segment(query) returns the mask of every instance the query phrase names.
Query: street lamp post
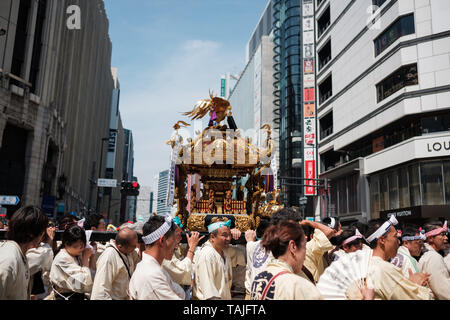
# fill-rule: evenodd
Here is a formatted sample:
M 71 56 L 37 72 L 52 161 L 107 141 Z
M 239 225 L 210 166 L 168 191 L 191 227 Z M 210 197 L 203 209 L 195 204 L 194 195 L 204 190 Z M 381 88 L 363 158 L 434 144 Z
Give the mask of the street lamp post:
M 98 175 L 97 184 L 97 195 L 96 210 L 98 214 L 99 212 L 99 192 L 100 190 L 98 186 L 98 179 L 102 178 L 101 177 L 101 173 L 103 157 L 104 141 L 109 141 L 110 138 L 108 137 L 106 138 L 102 138 L 101 149 L 100 159 Z

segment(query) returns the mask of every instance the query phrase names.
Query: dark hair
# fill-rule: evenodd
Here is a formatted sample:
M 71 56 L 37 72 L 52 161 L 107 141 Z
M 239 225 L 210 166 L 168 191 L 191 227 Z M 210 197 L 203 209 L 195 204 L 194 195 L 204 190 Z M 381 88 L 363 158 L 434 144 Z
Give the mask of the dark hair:
M 28 243 L 32 241 L 41 236 L 44 231 L 45 233 L 48 223 L 48 218 L 46 214 L 39 208 L 34 206 L 27 206 L 19 209 L 13 213 L 12 218 L 9 222 L 8 227 L 8 231 L 6 236 L 8 240 L 12 240 L 20 244 Z
M 443 227 L 443 223 L 439 221 L 435 220 L 431 220 L 426 223 L 423 228 L 425 231 L 425 233 L 427 233 L 434 230 L 438 228 L 442 228 Z M 427 240 L 428 242 L 428 238 L 427 236 Z
M 73 216 L 66 214 L 64 217 L 59 220 L 58 227 L 59 230 L 65 230 L 71 226 L 75 224 L 76 224 L 76 220 Z
M 435 229 L 440 228 L 444 225 L 439 221 L 430 221 L 425 224 L 423 228 L 424 228 L 425 232 L 427 233 L 434 230 Z
M 366 239 L 370 236 L 377 231 L 377 229 L 386 221 L 382 219 L 371 219 L 368 224 L 368 228 L 365 234 L 364 235 Z M 371 241 L 373 242 L 368 243 L 368 244 L 371 249 L 375 249 L 377 247 L 378 239 L 375 239 Z
M 95 213 L 93 213 L 86 216 L 83 226 L 83 228 L 86 230 L 91 230 L 92 227 L 98 228 L 101 219 L 105 219 L 104 218 L 101 214 Z
M 265 231 L 271 224 L 270 225 L 270 220 L 263 218 L 262 218 L 257 228 L 256 229 L 256 237 L 260 239 L 263 237 Z
M 276 225 L 282 221 L 291 220 L 297 222 L 303 221 L 301 213 L 299 210 L 292 208 L 287 207 L 282 209 L 281 209 L 273 214 L 271 219 L 271 223 L 272 225 Z
M 418 226 L 408 225 L 404 227 L 402 231 L 402 237 L 405 236 L 415 236 L 416 234 L 420 233 L 419 228 Z
M 361 234 L 365 235 L 368 229 L 368 225 L 362 222 L 358 221 L 356 221 L 350 225 L 350 227 L 354 232 L 357 228 Z
M 326 227 L 327 225 L 328 227 L 331 222 L 331 217 L 326 217 L 322 220 L 322 224 L 326 225 Z M 340 223 L 339 218 L 335 217 L 334 216 L 335 221 L 335 225 L 331 228 L 337 230 L 339 229 L 339 225 Z
M 144 224 L 143 229 L 143 235 L 144 237 L 154 232 L 155 231 L 165 223 L 165 218 L 166 217 L 157 215 L 158 216 L 151 216 L 148 221 Z M 166 238 L 168 238 L 174 233 L 176 229 L 176 225 L 172 221 L 170 229 L 165 233 Z
M 79 227 L 78 225 L 74 225 L 65 230 L 62 236 L 62 247 L 65 247 L 66 245 L 70 246 L 77 242 L 81 240 L 84 245 L 86 245 L 86 234 L 83 228 Z
M 298 247 L 300 246 L 304 238 L 304 234 L 303 230 L 299 224 L 294 222 L 288 221 L 283 221 L 275 226 L 270 226 L 265 232 L 261 244 L 267 251 L 271 251 L 274 257 L 277 258 L 285 253 L 288 248 L 289 243 L 292 239 Z
M 357 229 L 349 228 L 351 229 L 347 229 L 343 230 L 342 234 L 338 237 L 339 239 L 339 245 L 344 246 L 342 245 L 344 241 L 355 235 L 355 230 Z M 359 238 L 356 239 L 346 244 L 346 246 L 350 247 L 354 245 L 358 245 L 359 243 L 363 242 L 363 239 Z

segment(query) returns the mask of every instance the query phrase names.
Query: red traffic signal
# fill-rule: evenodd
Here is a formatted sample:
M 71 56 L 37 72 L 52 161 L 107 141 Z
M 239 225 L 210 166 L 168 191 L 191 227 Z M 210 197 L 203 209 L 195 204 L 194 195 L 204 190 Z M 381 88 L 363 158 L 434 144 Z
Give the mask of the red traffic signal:
M 132 181 L 132 186 L 133 188 L 137 188 L 138 187 L 138 183 L 134 181 L 133 183 Z

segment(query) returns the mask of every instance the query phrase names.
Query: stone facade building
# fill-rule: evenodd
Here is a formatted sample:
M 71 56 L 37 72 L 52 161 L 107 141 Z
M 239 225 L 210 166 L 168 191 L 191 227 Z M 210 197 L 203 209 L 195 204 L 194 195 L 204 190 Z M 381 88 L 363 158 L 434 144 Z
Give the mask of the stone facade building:
M 95 182 L 99 175 L 99 167 L 105 168 L 106 150 L 102 150 L 102 139 L 109 136 L 109 128 L 113 82 L 111 71 L 111 56 L 112 46 L 108 33 L 109 24 L 102 0 L 79 1 L 57 0 L 5 0 L 0 2 L 0 35 L 0 60 L 0 194 L 20 196 L 19 206 L 32 204 L 44 207 L 48 214 L 54 216 L 57 211 L 84 213 L 95 209 L 97 193 Z M 18 206 L 8 206 L 9 213 L 13 212 Z

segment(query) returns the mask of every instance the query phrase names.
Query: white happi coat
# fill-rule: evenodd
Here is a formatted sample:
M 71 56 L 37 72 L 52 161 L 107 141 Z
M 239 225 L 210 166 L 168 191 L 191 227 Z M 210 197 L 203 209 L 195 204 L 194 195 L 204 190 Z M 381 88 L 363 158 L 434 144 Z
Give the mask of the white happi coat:
M 122 254 L 114 243 L 108 243 L 105 250 L 98 258 L 96 266 L 96 274 L 94 279 L 91 297 L 91 300 L 129 300 L 128 290 L 129 286 L 130 278 L 134 271 L 139 258 L 137 253 L 133 250 L 130 254 L 126 255 Z
M 368 274 L 368 283 L 369 287 L 373 287 L 375 290 L 375 300 L 429 300 L 433 298 L 431 291 L 427 288 L 419 285 L 411 281 L 403 275 L 402 271 L 391 263 L 388 262 L 377 256 L 372 256 L 369 263 Z
M 210 241 L 206 241 L 202 246 L 200 251 L 195 255 L 194 262 L 194 277 L 193 296 L 199 300 L 216 299 L 231 300 L 232 272 L 232 262 L 227 250 L 224 250 L 224 254 L 225 260 L 212 246 Z
M 446 265 L 448 271 L 450 274 L 450 252 L 444 259 L 444 261 Z
M 251 293 L 251 286 L 253 282 L 255 276 L 261 271 L 266 268 L 267 264 L 273 260 L 274 258 L 271 252 L 267 252 L 261 245 L 261 240 L 257 241 L 247 242 L 246 248 L 247 252 L 247 261 L 245 282 L 245 286 L 247 293 Z
M 251 293 L 251 300 L 261 300 L 263 292 L 266 291 L 265 300 L 321 300 L 323 299 L 317 288 L 308 280 L 294 273 L 291 267 L 284 261 L 273 259 L 262 272 L 256 275 L 252 284 Z M 282 274 L 275 278 L 274 277 L 281 272 L 285 272 L 286 271 L 289 273 Z M 273 277 L 274 279 L 267 289 L 267 286 Z
M 41 243 L 39 247 L 30 249 L 27 251 L 26 255 L 30 272 L 30 278 L 29 287 L 30 293 L 33 286 L 33 276 L 40 271 L 42 271 L 42 278 L 44 286 L 46 287 L 44 296 L 49 292 L 48 287 L 51 287 L 50 283 L 49 276 L 54 256 L 53 250 L 51 246 L 47 243 Z
M 304 265 L 310 272 L 314 278 L 315 282 L 318 282 L 319 278 L 323 273 L 326 267 L 328 267 L 328 263 L 323 255 L 333 248 L 333 246 L 329 240 L 323 232 L 319 229 L 315 229 L 313 237 L 306 245 L 306 255 Z
M 50 280 L 55 290 L 61 294 L 74 292 L 86 294 L 91 292 L 93 283 L 89 267 L 82 266 L 78 257 L 73 257 L 63 248 L 56 256 L 53 261 L 50 273 Z
M 414 273 L 421 272 L 419 264 L 417 260 L 413 257 L 412 257 L 408 248 L 404 246 L 400 246 L 394 259 L 392 259 L 391 263 L 402 270 L 403 275 L 407 278 L 409 278 L 409 269 Z
M 450 275 L 446 265 L 443 257 L 437 252 L 427 243 L 425 243 L 425 248 L 426 252 L 422 256 L 419 261 L 419 264 L 423 272 L 431 274 L 429 281 L 429 286 L 433 292 L 436 298 L 440 300 L 450 300 Z
M 160 265 L 156 259 L 143 251 L 141 262 L 138 263 L 135 271 L 132 276 L 129 286 L 129 292 L 131 299 L 136 300 L 185 300 L 185 293 L 181 286 L 174 282 L 166 270 Z
M 28 287 L 30 276 L 28 264 L 26 256 L 24 256 L 20 247 L 15 241 L 8 240 L 0 243 L 0 300 L 29 300 Z
M 172 279 L 174 281 L 180 285 L 191 285 L 192 280 L 193 268 L 192 262 L 189 258 L 185 257 L 184 259 L 180 259 L 174 254 L 171 260 L 163 260 L 162 266 L 168 273 Z

